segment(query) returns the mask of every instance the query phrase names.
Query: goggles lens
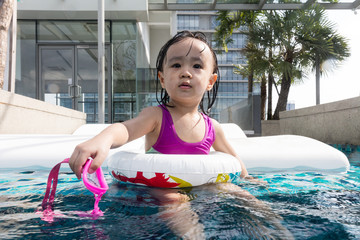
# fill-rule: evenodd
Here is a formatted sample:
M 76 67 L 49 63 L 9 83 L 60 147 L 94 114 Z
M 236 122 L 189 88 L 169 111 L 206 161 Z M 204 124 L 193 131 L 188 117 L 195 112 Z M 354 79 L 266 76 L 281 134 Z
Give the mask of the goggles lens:
M 102 195 L 108 190 L 108 186 L 107 184 L 103 173 L 101 167 L 100 167 L 93 173 L 92 174 L 88 173 L 88 171 L 90 167 L 93 160 L 94 159 L 89 158 L 86 163 L 83 170 L 83 177 L 82 177 L 84 184 L 88 190 L 92 192 L 97 195 Z

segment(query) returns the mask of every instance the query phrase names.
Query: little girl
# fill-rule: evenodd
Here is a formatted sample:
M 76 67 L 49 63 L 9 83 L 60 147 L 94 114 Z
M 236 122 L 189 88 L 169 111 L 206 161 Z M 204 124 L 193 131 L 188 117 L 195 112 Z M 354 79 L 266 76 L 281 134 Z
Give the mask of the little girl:
M 241 177 L 249 177 L 245 166 L 225 137 L 219 123 L 207 115 L 216 98 L 219 82 L 217 61 L 215 53 L 206 41 L 204 34 L 197 32 L 193 33 L 186 31 L 177 34 L 164 45 L 160 51 L 157 61 L 158 80 L 162 86 L 160 106 L 145 108 L 137 117 L 122 123 L 114 123 L 93 138 L 77 146 L 74 151 L 69 161 L 70 167 L 80 180 L 82 168 L 89 156 L 94 159 L 90 170 L 94 171 L 102 165 L 110 149 L 121 146 L 126 143 L 145 135 L 146 141 L 145 145 L 146 151 L 155 151 L 165 154 L 208 154 L 212 146 L 217 151 L 230 154 L 238 158 L 242 168 Z M 203 226 L 198 220 L 197 215 L 191 209 L 189 203 L 190 198 L 180 190 L 170 189 L 150 188 L 151 195 L 157 199 L 162 207 L 162 212 L 159 216 L 165 220 L 173 231 L 182 238 L 197 239 L 204 238 Z M 268 207 L 259 201 L 249 193 L 236 185 L 223 183 L 216 186 L 220 191 L 236 195 L 245 200 L 243 204 L 247 205 L 254 209 L 264 209 L 265 213 L 271 212 Z M 279 229 L 284 230 L 277 217 L 270 217 Z M 207 112 L 203 103 L 205 93 L 207 93 Z M 291 239 L 291 234 L 287 234 L 286 239 Z
M 157 60 L 157 66 L 158 80 L 162 86 L 160 106 L 145 108 L 137 117 L 122 123 L 116 123 L 110 126 L 93 138 L 77 146 L 70 158 L 69 165 L 80 180 L 82 168 L 88 157 L 92 157 L 94 160 L 89 171 L 94 171 L 101 166 L 111 148 L 115 148 L 140 137 L 146 135 L 146 151 L 153 150 L 165 154 L 208 154 L 212 146 L 217 151 L 230 154 L 238 158 L 242 168 L 241 177 L 246 178 L 248 174 L 245 166 L 225 137 L 220 125 L 216 120 L 210 118 L 206 115 L 215 101 L 219 83 L 218 76 L 218 67 L 215 53 L 206 40 L 205 35 L 199 32 L 192 33 L 185 30 L 177 34 L 164 45 L 160 51 Z M 207 111 L 205 111 L 203 102 L 205 93 L 207 93 Z M 198 112 L 200 107 L 202 113 Z

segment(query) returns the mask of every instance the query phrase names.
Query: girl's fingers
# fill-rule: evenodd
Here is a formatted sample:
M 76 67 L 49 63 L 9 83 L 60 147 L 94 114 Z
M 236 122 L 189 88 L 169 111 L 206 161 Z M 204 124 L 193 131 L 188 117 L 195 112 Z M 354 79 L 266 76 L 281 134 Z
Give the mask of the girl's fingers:
M 71 156 L 69 160 L 69 165 L 72 171 L 76 174 L 76 168 L 75 166 L 76 160 L 78 156 L 79 152 L 75 149 Z M 78 177 L 77 174 L 76 176 Z
M 96 171 L 103 163 L 107 156 L 108 152 L 104 152 L 99 150 L 96 154 L 97 155 L 93 156 L 93 161 L 89 169 L 89 173 L 92 173 Z
M 89 156 L 89 154 L 79 150 L 78 147 L 76 147 L 71 157 L 70 158 L 69 163 L 70 167 L 75 174 L 78 179 L 81 179 L 82 168 Z

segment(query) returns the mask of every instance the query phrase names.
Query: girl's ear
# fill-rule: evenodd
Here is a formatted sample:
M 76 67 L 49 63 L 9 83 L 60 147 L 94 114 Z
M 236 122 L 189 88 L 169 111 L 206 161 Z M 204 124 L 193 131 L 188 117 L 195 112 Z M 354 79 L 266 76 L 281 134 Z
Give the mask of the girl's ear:
M 159 71 L 158 73 L 158 77 L 161 85 L 163 89 L 164 88 L 165 88 L 164 84 L 164 80 L 163 73 Z
M 217 79 L 218 75 L 215 73 L 213 74 L 212 74 L 209 80 L 208 86 L 207 87 L 207 91 L 210 91 L 215 83 Z

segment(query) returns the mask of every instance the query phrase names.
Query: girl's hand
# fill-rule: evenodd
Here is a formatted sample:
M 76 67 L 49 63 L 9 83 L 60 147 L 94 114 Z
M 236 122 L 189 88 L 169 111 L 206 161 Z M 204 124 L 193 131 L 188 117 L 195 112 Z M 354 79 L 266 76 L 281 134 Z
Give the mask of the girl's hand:
M 128 142 L 138 138 L 147 134 L 153 130 L 157 123 L 161 122 L 162 116 L 162 112 L 160 108 L 156 107 L 150 107 L 143 110 L 137 117 L 122 123 L 116 123 L 112 124 L 97 135 L 91 139 L 76 146 L 76 147 L 70 158 L 69 163 L 70 167 L 79 180 L 81 178 L 82 168 L 89 157 L 94 158 L 89 170 L 90 173 L 95 172 L 97 168 L 99 168 L 105 160 L 109 152 L 110 148 L 114 148 L 119 147 Z
M 245 175 L 247 176 L 243 177 L 243 179 L 248 181 L 252 183 L 263 185 L 267 185 L 268 183 L 268 182 L 261 180 L 250 175 Z
M 76 147 L 70 158 L 69 163 L 71 169 L 76 175 L 78 179 L 82 179 L 81 178 L 82 169 L 86 161 L 90 157 L 94 159 L 89 169 L 90 173 L 96 172 L 96 169 L 100 167 L 106 158 L 111 146 L 112 145 L 106 142 L 106 137 L 98 135 L 93 138 L 76 146 Z

